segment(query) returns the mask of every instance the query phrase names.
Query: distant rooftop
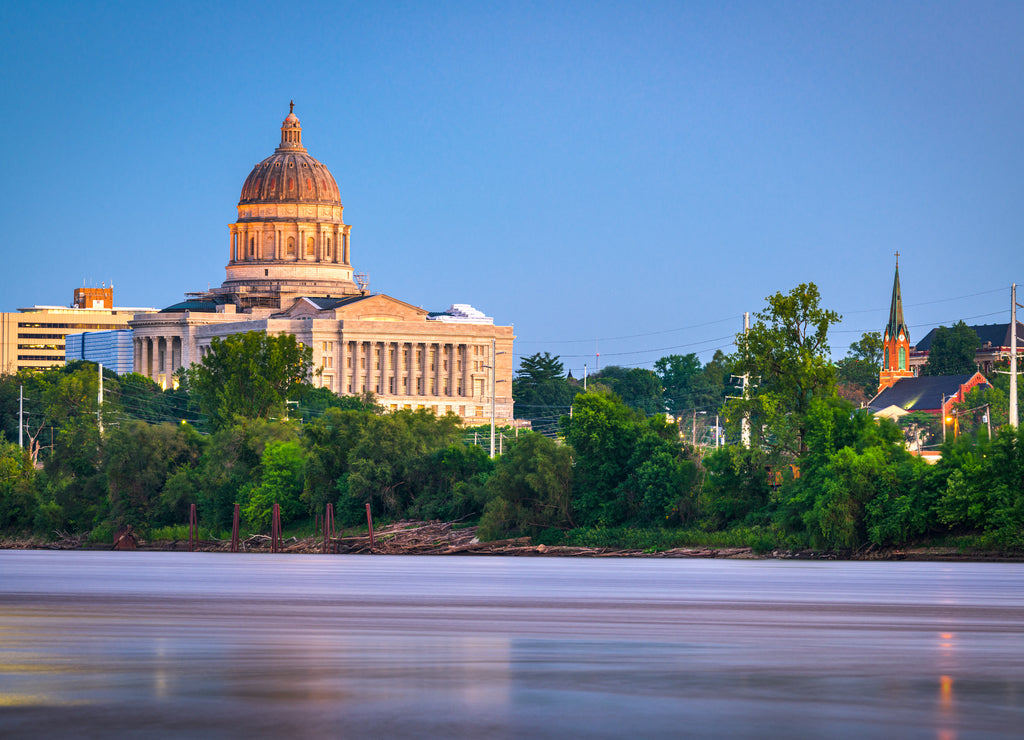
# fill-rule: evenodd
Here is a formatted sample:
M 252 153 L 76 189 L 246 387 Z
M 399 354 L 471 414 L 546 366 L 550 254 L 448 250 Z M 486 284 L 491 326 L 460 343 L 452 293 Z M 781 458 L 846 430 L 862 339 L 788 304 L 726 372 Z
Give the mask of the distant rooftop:
M 1010 322 L 999 324 L 973 325 L 969 327 L 978 336 L 980 344 L 979 349 L 984 349 L 988 347 L 1010 347 Z M 911 349 L 916 352 L 929 352 L 938 328 L 933 328 Z M 1018 345 L 1022 344 L 1022 337 L 1024 337 L 1024 324 L 1018 321 Z
M 469 304 L 463 304 L 452 304 L 450 308 L 446 311 L 440 312 L 431 312 L 427 317 L 428 320 L 449 323 L 460 323 L 483 324 L 493 325 L 494 321 L 492 317 L 487 316 Z

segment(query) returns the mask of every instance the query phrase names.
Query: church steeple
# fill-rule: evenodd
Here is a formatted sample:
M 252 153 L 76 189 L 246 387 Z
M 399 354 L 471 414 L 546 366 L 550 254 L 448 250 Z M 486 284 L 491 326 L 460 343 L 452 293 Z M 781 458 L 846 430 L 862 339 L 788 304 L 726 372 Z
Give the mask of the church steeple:
M 883 360 L 880 370 L 880 383 L 879 392 L 893 385 L 903 377 L 913 377 L 913 372 L 909 369 L 908 362 L 910 349 L 909 342 L 909 334 L 904 317 L 898 264 L 899 252 L 896 252 L 896 267 L 888 322 L 883 335 Z
M 891 337 L 898 337 L 901 331 L 909 340 L 909 334 L 904 319 L 898 262 L 899 253 L 897 250 L 896 255 L 896 265 L 889 319 L 886 331 L 886 338 Z

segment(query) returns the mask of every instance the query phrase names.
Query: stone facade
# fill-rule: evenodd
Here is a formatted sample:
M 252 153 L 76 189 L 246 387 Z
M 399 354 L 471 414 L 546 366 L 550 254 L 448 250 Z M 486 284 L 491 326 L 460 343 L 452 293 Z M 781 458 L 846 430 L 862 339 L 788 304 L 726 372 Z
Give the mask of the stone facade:
M 490 421 L 492 366 L 494 371 L 494 413 L 499 424 L 512 421 L 513 327 L 494 325 L 492 320 L 466 306 L 454 306 L 447 312 L 431 313 L 384 294 L 370 294 L 354 275 L 350 251 L 350 226 L 343 222 L 343 210 L 337 185 L 329 170 L 307 153 L 301 142 L 301 125 L 292 111 L 281 126 L 281 143 L 273 155 L 256 165 L 243 186 L 236 223 L 230 225 L 229 257 L 223 286 L 203 293 L 187 294 L 186 300 L 155 314 L 137 317 L 131 324 L 135 332 L 135 369 L 166 387 L 174 382 L 174 372 L 200 360 L 214 338 L 254 330 L 274 334 L 289 333 L 311 348 L 317 373 L 312 382 L 342 395 L 370 392 L 388 409 L 429 409 L 438 415 L 452 412 L 471 425 Z

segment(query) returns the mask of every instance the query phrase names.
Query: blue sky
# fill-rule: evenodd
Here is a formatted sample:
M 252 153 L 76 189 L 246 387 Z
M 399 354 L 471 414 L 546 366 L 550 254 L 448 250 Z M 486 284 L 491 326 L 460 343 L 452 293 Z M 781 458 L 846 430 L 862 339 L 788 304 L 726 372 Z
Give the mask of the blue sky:
M 114 282 L 117 305 L 162 307 L 223 280 L 231 224 L 242 183 L 254 164 L 273 153 L 291 98 L 303 125 L 304 145 L 336 175 L 352 234 L 352 262 L 376 290 L 433 310 L 468 302 L 517 330 L 516 355 L 550 350 L 579 376 L 585 364 L 646 366 L 668 353 L 728 351 L 744 311 L 759 311 L 768 295 L 812 280 L 844 321 L 832 334 L 833 355 L 886 321 L 897 249 L 912 341 L 937 324 L 1008 322 L 1010 282 L 1024 282 L 1024 4 L 1007 2 L 407 3 L 63 3 L 0 5 L 0 121 L 3 311 L 34 304 L 68 304 L 75 286 Z

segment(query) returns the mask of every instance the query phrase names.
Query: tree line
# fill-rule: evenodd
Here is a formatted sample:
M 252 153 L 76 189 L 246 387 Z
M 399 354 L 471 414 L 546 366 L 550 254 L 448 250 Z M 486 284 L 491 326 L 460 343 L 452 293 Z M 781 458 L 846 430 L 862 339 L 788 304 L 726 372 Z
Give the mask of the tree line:
M 147 533 L 184 524 L 190 504 L 197 504 L 203 526 L 214 535 L 228 529 L 236 502 L 250 531 L 266 530 L 273 503 L 279 504 L 286 527 L 311 527 L 312 517 L 332 503 L 341 522 L 356 526 L 368 505 L 378 519 L 435 518 L 478 524 L 481 539 L 528 535 L 538 542 L 665 547 L 705 541 L 791 549 L 903 545 L 921 538 L 964 536 L 991 547 L 1021 547 L 1024 521 L 1024 450 L 1020 433 L 1003 427 L 989 439 L 986 425 L 968 420 L 942 446 L 942 461 L 931 466 L 907 450 L 908 437 L 928 436 L 926 419 L 900 425 L 876 420 L 843 395 L 870 388 L 869 368 L 877 386 L 879 340 L 866 334 L 838 364 L 829 361 L 828 332 L 840 317 L 821 306 L 816 286 L 808 284 L 772 296 L 730 356 L 720 352 L 704 365 L 693 355 L 664 357 L 651 370 L 608 367 L 582 384 L 566 375 L 559 359 L 543 352 L 524 359 L 512 386 L 518 412 L 546 433 L 506 431 L 503 453 L 493 460 L 472 442 L 457 418 L 420 411 L 383 412 L 371 396 L 341 397 L 311 385 L 311 352 L 292 337 L 244 334 L 217 341 L 202 362 L 179 375 L 176 388 L 164 391 L 143 376 L 104 374 L 104 404 L 99 406 L 97 366 L 87 363 L 0 377 L 0 529 L 10 535 L 91 532 L 101 541 L 127 523 Z M 729 445 L 719 448 L 694 443 L 698 411 L 717 414 Z M 25 448 L 18 448 L 17 400 L 22 389 L 26 399 Z M 743 374 L 752 380 L 744 397 L 732 379 Z M 1002 385 L 983 392 L 996 399 Z

